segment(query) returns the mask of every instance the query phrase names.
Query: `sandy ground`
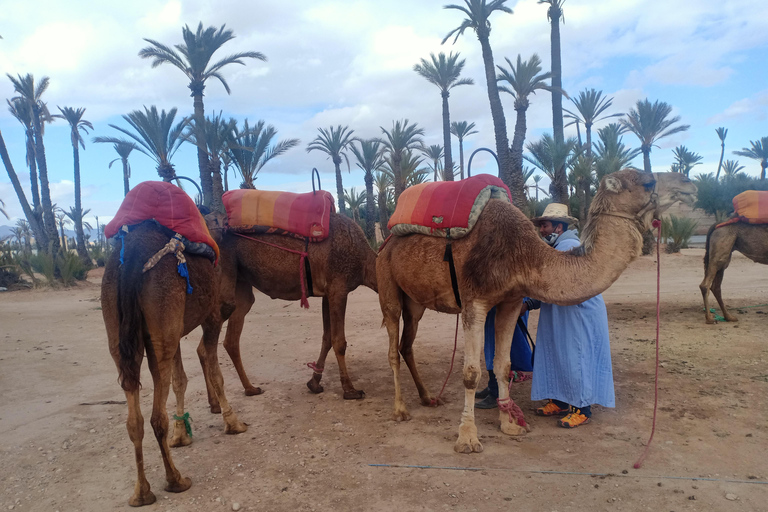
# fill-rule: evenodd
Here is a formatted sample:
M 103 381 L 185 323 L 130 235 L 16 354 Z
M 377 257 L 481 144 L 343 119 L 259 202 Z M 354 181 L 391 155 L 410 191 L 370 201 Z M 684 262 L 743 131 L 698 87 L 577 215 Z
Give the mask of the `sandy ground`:
M 617 399 L 616 409 L 596 408 L 592 423 L 571 431 L 556 427 L 554 420 L 534 416 L 529 383 L 516 384 L 512 396 L 522 407 L 534 431 L 518 441 L 499 432 L 497 411 L 477 411 L 478 430 L 485 449 L 481 454 L 459 455 L 453 451 L 464 395 L 460 374 L 462 350 L 443 396 L 446 404 L 438 408 L 423 408 L 404 365 L 400 372 L 412 421 L 392 422 L 393 386 L 376 294 L 364 288 L 351 295 L 347 316 L 348 364 L 354 382 L 368 394 L 362 401 L 343 401 L 335 358 L 329 357 L 322 395 L 311 395 L 305 386 L 311 372 L 304 365 L 317 357 L 321 334 L 320 299 L 310 299 L 310 311 L 260 295 L 244 326 L 243 356 L 254 383 L 266 390 L 262 396 L 245 397 L 227 354 L 219 349 L 229 399 L 250 430 L 239 436 L 224 436 L 222 418 L 208 412 L 201 372 L 194 350 L 200 335 L 197 331 L 181 342 L 190 382 L 186 401 L 193 420 L 194 444 L 172 451 L 179 470 L 194 481 L 191 489 L 178 495 L 164 491 L 164 471 L 149 422 L 152 382 L 144 368 L 142 406 L 146 421 L 145 457 L 149 481 L 158 499 L 148 510 L 177 511 L 465 510 L 600 511 L 768 511 L 768 340 L 768 307 L 746 308 L 768 302 L 768 269 L 737 254 L 725 277 L 724 292 L 729 305 L 740 307 L 738 324 L 705 325 L 698 285 L 702 277 L 701 249 L 691 249 L 662 258 L 661 359 L 657 431 L 644 466 L 633 470 L 651 431 L 654 398 L 655 262 L 650 256 L 638 259 L 604 295 L 608 308 Z M 0 510 L 71 511 L 127 510 L 135 479 L 133 450 L 125 429 L 127 406 L 108 402 L 124 400 L 107 348 L 99 301 L 100 272 L 92 272 L 88 282 L 68 290 L 34 290 L 0 294 Z M 454 317 L 426 312 L 416 343 L 416 354 L 424 380 L 435 393 L 440 389 L 451 361 Z

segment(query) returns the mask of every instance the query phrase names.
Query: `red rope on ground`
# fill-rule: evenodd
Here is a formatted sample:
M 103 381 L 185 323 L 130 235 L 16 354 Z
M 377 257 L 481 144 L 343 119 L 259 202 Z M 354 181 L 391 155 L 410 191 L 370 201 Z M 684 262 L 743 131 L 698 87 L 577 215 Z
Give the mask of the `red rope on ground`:
M 656 329 L 656 363 L 654 389 L 655 390 L 652 429 L 650 437 L 642 454 L 633 467 L 636 469 L 640 468 L 647 454 L 654 436 L 656 427 L 658 396 L 659 362 L 659 344 L 660 322 L 660 255 L 661 221 L 657 219 L 653 219 L 653 227 L 657 228 L 657 245 L 656 249 L 657 261 L 657 280 Z
M 459 322 L 459 314 L 457 314 L 456 322 L 455 337 L 453 353 L 449 370 L 448 374 L 445 380 L 440 392 L 436 398 L 432 399 L 430 405 L 433 406 L 437 406 L 440 398 L 445 388 L 452 371 L 457 345 L 457 341 Z
M 305 259 L 308 255 L 308 253 L 303 251 L 298 251 L 267 242 L 266 241 L 251 237 L 233 231 L 232 233 L 238 236 L 289 252 L 300 255 L 300 270 L 301 298 L 300 303 L 303 308 L 309 308 L 305 281 Z

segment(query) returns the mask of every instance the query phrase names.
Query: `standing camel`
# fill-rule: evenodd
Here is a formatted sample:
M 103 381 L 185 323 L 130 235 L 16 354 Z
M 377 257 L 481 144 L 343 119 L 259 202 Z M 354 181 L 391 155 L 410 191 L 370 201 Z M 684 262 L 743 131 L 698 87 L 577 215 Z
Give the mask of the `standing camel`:
M 312 392 L 319 393 L 324 390 L 320 383 L 328 352 L 333 347 L 337 360 L 345 399 L 362 399 L 366 393 L 355 388 L 348 374 L 345 360 L 346 342 L 344 325 L 348 294 L 362 284 L 377 292 L 376 275 L 376 254 L 369 245 L 361 228 L 345 215 L 331 213 L 328 237 L 322 241 L 308 244 L 290 236 L 271 234 L 257 234 L 242 236 L 224 229 L 224 217 L 219 214 L 207 215 L 207 222 L 212 231 L 223 231 L 220 242 L 222 275 L 222 294 L 233 294 L 236 306 L 229 319 L 223 344 L 233 362 L 246 394 L 250 396 L 262 393 L 261 389 L 252 385 L 245 371 L 240 354 L 240 340 L 245 318 L 255 300 L 253 287 L 274 299 L 299 300 L 303 296 L 299 254 L 272 246 L 276 245 L 295 252 L 307 251 L 311 277 L 311 287 L 308 294 L 322 297 L 323 334 L 320 354 L 313 366 L 313 374 L 307 385 Z M 209 389 L 208 395 L 212 413 L 217 411 L 216 395 Z
M 574 305 L 603 292 L 640 253 L 643 232 L 660 213 L 679 199 L 692 204 L 696 188 L 684 175 L 676 173 L 649 174 L 633 170 L 622 170 L 604 178 L 593 201 L 588 222 L 582 232 L 583 248 L 566 254 L 553 249 L 540 239 L 536 229 L 527 217 L 509 202 L 496 199 L 490 200 L 468 236 L 451 241 L 461 307 L 456 302 L 447 263 L 443 262 L 446 240 L 431 236 L 418 234 L 392 238 L 380 253 L 376 263 L 380 303 L 389 337 L 389 360 L 395 383 L 394 420 L 408 420 L 410 416 L 402 397 L 399 378 L 400 354 L 405 360 L 418 390 L 422 405 L 430 405 L 433 398 L 419 376 L 412 347 L 419 322 L 426 308 L 453 314 L 461 313 L 465 342 L 465 359 L 463 371 L 465 402 L 455 451 L 462 453 L 481 452 L 483 448 L 478 438 L 474 417 L 474 395 L 481 374 L 480 363 L 484 323 L 488 311 L 496 305 L 496 352 L 494 366 L 498 371 L 501 431 L 509 435 L 524 435 L 528 429 L 523 420 L 513 424 L 516 406 L 509 399 L 510 344 L 524 296 L 560 305 Z M 400 313 L 404 321 L 403 334 L 399 336 Z
M 170 447 L 191 444 L 184 426 L 184 397 L 187 381 L 182 365 L 179 339 L 201 324 L 204 334 L 197 352 L 206 354 L 203 363 L 222 408 L 226 434 L 244 433 L 247 428 L 238 418 L 226 400 L 216 347 L 221 327 L 219 303 L 219 271 L 207 257 L 185 253 L 192 293 L 187 294 L 187 281 L 178 274 L 176 257 L 172 254 L 161 257 L 154 267 L 143 274 L 143 265 L 168 243 L 175 233 L 151 221 L 146 221 L 125 235 L 112 253 L 107 263 L 102 283 L 101 302 L 110 351 L 119 372 L 119 381 L 126 395 L 128 406 L 127 429 L 134 448 L 138 476 L 133 496 L 128 500 L 131 506 L 149 505 L 156 500 L 144 471 L 142 441 L 144 433 L 144 421 L 140 408 L 140 369 L 145 353 L 154 385 L 153 407 L 150 422 L 159 445 L 165 467 L 168 492 L 183 492 L 191 486 L 191 479 L 182 476 L 172 461 Z M 173 438 L 168 442 L 169 420 L 165 409 L 171 383 L 172 373 L 177 415 Z M 121 251 L 124 247 L 124 264 L 120 263 Z
M 715 323 L 715 318 L 708 305 L 708 295 L 710 288 L 718 303 L 726 321 L 735 322 L 739 319 L 728 312 L 721 296 L 721 288 L 724 272 L 730 262 L 733 251 L 737 250 L 756 263 L 768 264 L 768 224 L 751 224 L 738 222 L 716 228 L 717 224 L 710 227 L 707 234 L 704 262 L 705 275 L 700 287 L 704 304 L 706 323 L 711 324 Z

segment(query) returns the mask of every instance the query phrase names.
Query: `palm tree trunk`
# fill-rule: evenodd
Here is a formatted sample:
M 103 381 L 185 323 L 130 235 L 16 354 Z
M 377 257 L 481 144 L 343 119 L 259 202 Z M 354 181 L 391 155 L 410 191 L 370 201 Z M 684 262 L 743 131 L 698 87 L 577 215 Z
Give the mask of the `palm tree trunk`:
M 337 196 L 337 200 L 339 207 L 339 213 L 345 213 L 344 191 L 343 187 L 341 170 L 340 165 L 342 159 L 334 157 L 333 161 L 335 168 L 336 180 Z
M 35 154 L 37 162 L 41 188 L 41 202 L 43 217 L 43 224 L 46 234 L 46 240 L 48 244 L 44 250 L 51 254 L 55 254 L 59 252 L 60 248 L 51 198 L 47 170 L 47 166 L 43 141 L 42 124 L 39 107 L 36 105 L 33 109 L 33 117 L 35 140 Z
M 650 147 L 641 146 L 641 150 L 643 154 L 644 170 L 644 172 L 649 173 L 653 172 L 652 171 L 650 157 L 650 151 L 651 151 Z
M 74 170 L 75 206 L 77 213 L 75 220 L 74 218 L 77 239 L 76 243 L 78 255 L 87 268 L 91 266 L 91 260 L 85 245 L 84 232 L 82 222 L 83 209 L 81 199 L 81 188 L 80 169 L 79 150 L 76 140 L 73 144 Z
M 400 195 L 405 189 L 405 184 L 402 179 L 402 166 L 401 168 L 402 155 L 398 154 L 392 154 L 393 165 L 394 163 L 393 169 L 394 177 L 395 203 L 397 203 Z
M 459 138 L 460 160 L 460 177 L 463 181 L 465 175 L 464 174 L 464 158 L 463 143 L 463 139 Z
M 584 185 L 584 195 L 585 201 L 584 212 L 584 221 L 586 221 L 589 210 L 591 206 L 592 195 L 591 194 L 591 167 L 593 162 L 592 153 L 591 124 L 585 124 L 586 140 L 586 155 L 590 163 L 590 174 L 588 179 L 584 180 L 583 187 Z
M 202 201 L 205 206 L 211 206 L 211 202 L 213 198 L 213 188 L 212 179 L 209 167 L 209 160 L 208 156 L 204 130 L 205 122 L 203 98 L 203 91 L 204 85 L 198 89 L 193 88 L 191 83 L 190 87 L 193 91 L 193 99 L 195 122 L 195 135 L 197 143 L 197 152 L 201 186 L 203 194 Z
M 223 189 L 221 167 L 221 163 L 218 157 L 215 156 L 209 160 L 209 165 L 212 182 L 212 198 L 210 206 L 210 209 L 215 212 L 224 213 L 224 208 L 222 198 L 224 190 Z
M 123 158 L 122 161 L 123 170 L 124 190 L 124 194 L 126 197 L 130 189 L 129 182 L 129 175 L 128 162 L 127 158 Z
M 34 134 L 33 130 L 26 130 L 26 143 L 27 161 L 30 171 L 30 179 L 32 199 L 32 206 L 34 210 L 40 207 L 40 197 L 38 185 L 37 167 L 35 160 L 35 155 Z
M 367 219 L 365 232 L 366 236 L 369 241 L 375 241 L 375 209 L 373 195 L 373 182 L 374 180 L 372 172 L 368 171 L 365 174 L 364 178 L 366 189 L 366 219 Z
M 380 230 L 384 239 L 386 239 L 389 235 L 389 231 L 387 225 L 388 221 L 387 196 L 386 189 L 379 192 L 377 201 L 378 205 Z
M 724 139 L 721 144 L 721 153 L 715 179 L 716 182 L 719 178 L 719 175 L 721 171 L 724 154 L 725 146 Z
M 551 0 L 549 11 L 549 15 L 551 23 L 551 42 L 552 82 L 553 134 L 556 142 L 562 143 L 564 140 L 564 133 L 562 109 L 562 80 L 560 38 L 559 23 L 562 12 L 558 4 L 559 0 Z
M 767 163 L 764 159 L 762 162 L 761 160 L 761 175 L 760 179 L 763 180 L 765 180 L 766 174 L 766 167 L 768 167 L 768 161 Z
M 521 107 L 520 109 L 516 109 L 516 121 L 512 143 L 510 151 L 513 173 L 519 173 L 522 177 L 523 159 L 523 151 L 526 132 L 527 128 L 526 115 L 526 109 Z
M 442 99 L 443 133 L 444 143 L 444 164 L 443 179 L 446 181 L 454 181 L 453 170 L 453 166 L 451 146 L 450 119 L 448 99 L 449 95 L 449 91 L 444 91 L 441 93 Z

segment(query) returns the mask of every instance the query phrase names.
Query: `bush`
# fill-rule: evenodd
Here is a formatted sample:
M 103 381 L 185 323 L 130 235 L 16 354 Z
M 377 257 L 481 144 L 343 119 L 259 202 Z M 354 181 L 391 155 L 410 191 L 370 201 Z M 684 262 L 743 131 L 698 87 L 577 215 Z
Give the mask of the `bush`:
M 38 273 L 43 274 L 49 285 L 55 285 L 55 272 L 56 268 L 54 258 L 49 254 L 40 253 L 29 256 L 29 263 L 32 269 L 33 270 Z
M 66 252 L 56 259 L 57 266 L 61 276 L 62 282 L 65 286 L 70 286 L 74 284 L 74 280 L 84 280 L 87 276 L 87 269 L 77 254 L 69 252 Z
M 687 245 L 697 225 L 695 220 L 683 217 L 678 217 L 674 215 L 664 218 L 662 222 L 661 239 L 666 242 L 666 253 L 678 253 L 681 248 L 687 248 Z

